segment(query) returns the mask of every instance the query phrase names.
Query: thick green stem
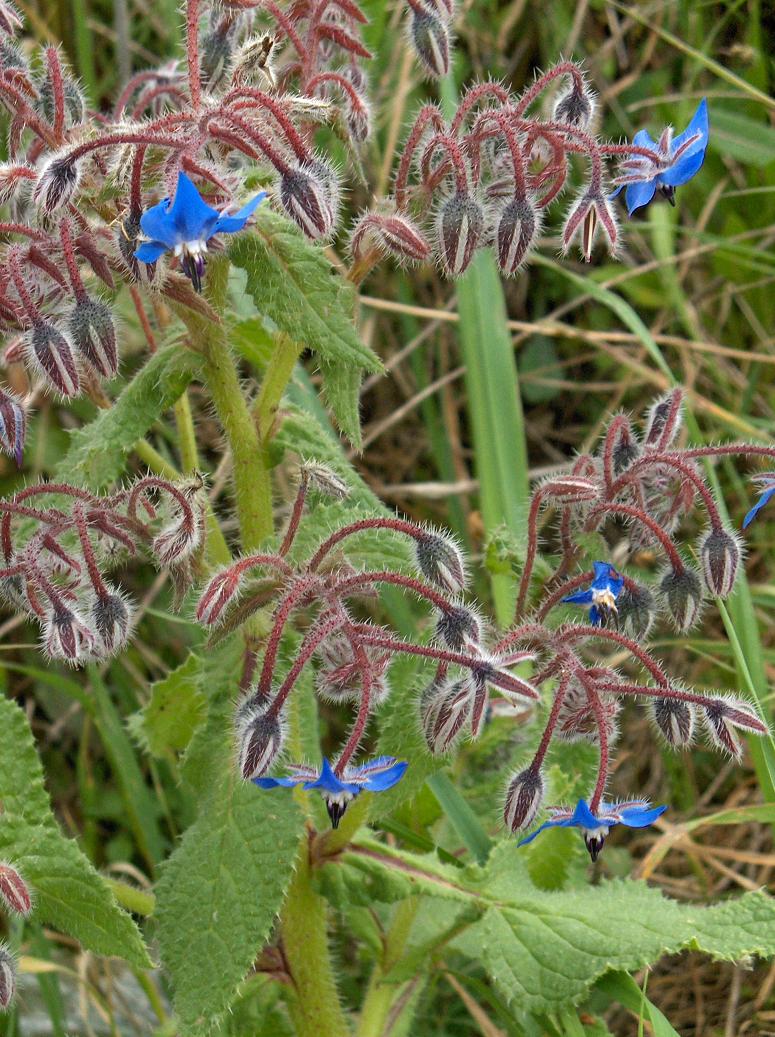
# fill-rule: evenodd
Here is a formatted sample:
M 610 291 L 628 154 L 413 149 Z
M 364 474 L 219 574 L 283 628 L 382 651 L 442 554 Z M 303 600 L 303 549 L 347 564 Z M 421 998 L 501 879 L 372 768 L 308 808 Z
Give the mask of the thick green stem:
M 404 988 L 394 982 L 384 982 L 385 978 L 392 968 L 402 957 L 417 910 L 416 898 L 411 897 L 397 904 L 391 925 L 386 935 L 381 961 L 375 965 L 363 1003 L 356 1037 L 382 1037 L 392 1007 Z
M 175 404 L 174 410 L 178 434 L 178 445 L 184 474 L 190 474 L 199 469 L 199 458 L 192 413 L 187 390 Z
M 178 307 L 177 311 L 189 330 L 194 348 L 201 354 L 206 383 L 231 450 L 233 466 L 236 504 L 244 551 L 255 550 L 273 531 L 272 496 L 270 477 L 256 427 L 241 389 L 237 368 L 228 344 L 225 324 L 216 324 L 186 307 Z M 212 257 L 208 265 L 206 283 L 208 300 L 217 313 L 226 314 L 228 307 L 227 295 L 229 262 L 225 255 Z
M 312 887 L 308 845 L 306 839 L 300 849 L 297 867 L 281 913 L 282 939 L 284 953 L 293 981 L 294 990 L 289 1006 L 297 1037 L 346 1037 L 351 1031 L 337 993 L 327 939 L 327 903 Z

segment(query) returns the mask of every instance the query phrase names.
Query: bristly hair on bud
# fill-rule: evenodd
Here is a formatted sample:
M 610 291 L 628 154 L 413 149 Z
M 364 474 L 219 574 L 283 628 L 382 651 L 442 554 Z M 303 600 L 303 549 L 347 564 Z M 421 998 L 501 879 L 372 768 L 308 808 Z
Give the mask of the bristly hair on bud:
M 237 565 L 230 565 L 213 576 L 202 593 L 196 608 L 196 621 L 210 627 L 215 626 L 224 619 L 226 607 L 236 600 L 242 590 L 244 571 Z
M 316 240 L 329 238 L 335 230 L 339 204 L 339 187 L 336 172 L 320 160 L 315 160 L 298 163 L 290 167 L 280 178 L 279 197 L 285 211 L 309 238 Z
M 103 302 L 84 295 L 77 300 L 69 315 L 68 324 L 71 338 L 76 348 L 88 365 L 104 378 L 112 378 L 118 371 L 118 353 L 115 324 L 110 308 Z
M 267 701 L 262 695 L 254 694 L 245 701 L 239 708 L 236 715 L 236 728 L 239 769 L 244 780 L 248 781 L 265 774 L 281 752 L 284 740 L 283 724 L 278 716 L 271 712 Z
M 436 625 L 435 634 L 438 640 L 454 651 L 460 651 L 468 644 L 477 644 L 481 638 L 481 620 L 475 612 L 465 605 L 458 605 L 453 604 L 441 611 Z
M 676 628 L 680 632 L 686 632 L 699 620 L 703 599 L 702 585 L 698 573 L 690 568 L 677 569 L 669 567 L 659 582 L 659 590 Z
M 699 552 L 705 583 L 710 593 L 722 598 L 727 597 L 733 590 L 742 555 L 742 550 L 739 539 L 732 531 L 721 528 L 712 527 L 700 541 Z
M 423 697 L 421 716 L 425 738 L 430 750 L 434 755 L 441 754 L 451 749 L 464 730 L 464 726 L 470 719 L 477 689 L 475 681 L 469 674 L 461 679 L 447 682 L 434 693 Z
M 132 609 L 126 597 L 115 588 L 106 586 L 95 598 L 91 613 L 96 632 L 107 654 L 112 655 L 121 650 L 127 642 L 132 628 Z
M 162 530 L 154 539 L 152 545 L 152 550 L 161 567 L 175 566 L 187 559 L 197 548 L 201 541 L 203 526 L 194 512 L 191 516 L 183 513 L 173 522 Z
M 344 480 L 329 467 L 313 460 L 303 461 L 300 467 L 300 477 L 310 488 L 336 500 L 343 500 L 350 496 L 350 488 Z
M 742 758 L 743 749 L 735 729 L 739 729 L 751 734 L 763 735 L 768 733 L 768 727 L 759 717 L 752 703 L 732 696 L 722 696 L 709 699 L 707 705 L 702 705 L 702 715 L 710 744 L 728 753 L 738 761 Z
M 645 426 L 644 444 L 647 449 L 663 450 L 670 446 L 675 440 L 681 427 L 683 416 L 683 390 L 676 389 L 658 400 L 648 409 Z
M 616 613 L 611 610 L 605 612 L 603 626 L 612 626 L 624 633 L 629 632 L 636 641 L 646 641 L 658 611 L 656 599 L 650 589 L 645 585 L 628 581 L 616 601 Z
M 16 868 L 6 862 L 0 862 L 0 897 L 8 910 L 23 917 L 27 917 L 31 913 L 33 905 L 32 897 L 28 886 Z
M 485 219 L 482 206 L 472 195 L 459 191 L 446 199 L 441 205 L 437 215 L 436 226 L 437 252 L 442 269 L 448 276 L 459 276 L 468 268 L 476 250 L 483 242 Z
M 539 223 L 537 212 L 530 200 L 525 196 L 518 196 L 508 200 L 495 214 L 495 250 L 499 269 L 507 276 L 514 276 L 522 265 L 538 233 Z
M 431 251 L 430 245 L 422 232 L 406 213 L 400 212 L 386 213 L 366 212 L 359 219 L 352 231 L 350 241 L 350 249 L 354 259 L 360 258 L 367 248 L 376 246 L 382 252 L 390 255 L 400 262 L 423 262 L 429 258 Z
M 94 647 L 94 638 L 84 620 L 74 611 L 60 604 L 50 610 L 44 625 L 44 637 L 46 650 L 51 657 L 64 660 L 73 665 L 78 665 L 91 655 Z
M 583 130 L 589 126 L 593 117 L 595 105 L 595 99 L 594 94 L 584 82 L 582 86 L 574 77 L 570 89 L 559 97 L 554 105 L 553 120 L 559 122 L 564 122 L 578 129 Z
M 23 451 L 26 437 L 27 419 L 25 406 L 19 397 L 4 388 L 0 388 L 0 449 L 16 460 L 17 467 L 21 467 L 23 459 Z
M 506 794 L 503 814 L 505 826 L 513 832 L 528 828 L 533 822 L 542 804 L 545 792 L 544 783 L 540 770 L 529 767 L 514 775 L 509 782 Z
M 449 19 L 441 17 L 417 2 L 412 5 L 413 9 L 410 17 L 409 38 L 413 48 L 425 72 L 432 78 L 441 78 L 448 73 L 450 66 L 451 34 Z
M 649 712 L 653 723 L 656 729 L 668 746 L 674 749 L 682 749 L 691 745 L 695 729 L 696 711 L 692 704 L 678 699 L 666 697 L 662 698 L 658 697 L 651 700 L 649 704 Z
M 461 593 L 465 589 L 467 582 L 465 562 L 459 546 L 451 536 L 438 533 L 434 531 L 428 531 L 414 540 L 415 558 L 419 571 L 427 580 L 447 593 L 454 595 Z
M 14 957 L 6 944 L 0 944 L 0 1010 L 4 1011 L 8 1009 L 13 1001 L 16 989 L 16 965 Z
M 76 192 L 80 179 L 80 165 L 66 153 L 53 156 L 43 167 L 33 194 L 34 199 L 49 215 L 61 208 L 71 201 Z
M 72 344 L 55 326 L 47 321 L 38 320 L 25 335 L 25 353 L 30 364 L 41 372 L 47 380 L 62 396 L 70 398 L 79 395 L 81 390 L 81 382 L 78 366 Z

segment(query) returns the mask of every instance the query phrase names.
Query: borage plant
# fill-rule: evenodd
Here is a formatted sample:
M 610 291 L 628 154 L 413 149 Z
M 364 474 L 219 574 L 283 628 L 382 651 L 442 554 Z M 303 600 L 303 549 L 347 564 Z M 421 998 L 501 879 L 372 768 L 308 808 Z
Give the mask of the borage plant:
M 0 305 L 9 387 L 0 394 L 0 446 L 22 467 L 29 418 L 48 392 L 77 427 L 63 457 L 0 503 L 1 589 L 12 611 L 40 628 L 47 670 L 25 655 L 12 666 L 38 685 L 25 704 L 34 722 L 62 708 L 47 687 L 76 701 L 50 730 L 53 748 L 82 714 L 76 777 L 84 802 L 60 804 L 87 851 L 62 834 L 44 787 L 42 768 L 24 710 L 3 698 L 0 745 L 0 895 L 14 917 L 0 953 L 0 1008 L 10 1007 L 30 965 L 50 1000 L 48 924 L 91 953 L 125 959 L 164 1032 L 339 1036 L 407 1033 L 435 996 L 433 980 L 454 958 L 518 1034 L 549 1028 L 587 999 L 606 970 L 634 968 L 691 944 L 726 959 L 774 951 L 771 900 L 752 892 L 728 907 L 686 908 L 633 879 L 589 885 L 574 844 L 555 832 L 520 850 L 546 828 L 580 827 L 594 861 L 611 827 L 645 828 L 664 813 L 641 798 L 617 800 L 613 756 L 623 702 L 645 700 L 663 741 L 686 749 L 699 718 L 713 744 L 739 758 L 738 732 L 767 734 L 756 703 L 739 696 L 692 690 L 669 674 L 647 642 L 659 613 L 684 633 L 698 621 L 704 598 L 731 593 L 742 555 L 700 465 L 726 454 L 775 456 L 769 447 L 677 448 L 680 393 L 657 402 L 641 438 L 624 415 L 612 419 L 601 450 L 540 484 L 532 498 L 514 628 L 498 633 L 468 596 L 469 568 L 448 534 L 386 512 L 346 462 L 308 391 L 284 395 L 302 353 L 314 352 L 326 400 L 342 433 L 359 445 L 359 381 L 381 364 L 354 329 L 355 289 L 386 255 L 460 276 L 487 247 L 505 276 L 518 273 L 570 185 L 577 194 L 557 226 L 564 250 L 577 240 L 587 262 L 600 236 L 613 254 L 621 242 L 615 196 L 621 188 L 630 214 L 687 182 L 703 165 L 710 127 L 704 101 L 683 133 L 614 144 L 596 136 L 596 100 L 578 64 L 562 60 L 519 94 L 496 82 L 473 84 L 448 119 L 435 104 L 421 104 L 400 147 L 390 197 L 378 197 L 342 235 L 344 169 L 358 171 L 372 123 L 361 8 L 354 1 L 186 3 L 185 62 L 132 75 L 112 106 L 95 113 L 55 46 L 34 54 L 15 39 L 22 20 L 8 0 L 0 2 L 0 99 L 8 115 L 8 158 L 0 169 Z M 448 73 L 454 12 L 449 4 L 410 2 L 408 39 L 430 77 Z M 549 507 L 559 516 L 555 574 L 538 555 L 539 521 Z M 453 750 L 457 774 L 471 774 L 484 825 L 443 771 Z M 101 1013 L 114 1011 L 109 978 L 83 968 Z M 706 524 L 692 561 L 677 536 L 700 510 Z M 656 579 L 636 575 L 635 553 L 647 545 L 665 564 Z M 506 782 L 503 829 L 486 803 L 484 785 Z M 587 622 L 557 619 L 562 604 L 589 608 Z M 132 842 L 102 843 L 121 814 Z M 94 790 L 106 785 L 119 796 L 100 815 Z M 164 574 L 143 594 L 145 559 Z M 174 590 L 166 608 L 152 607 L 167 577 Z M 89 740 L 100 738 L 100 774 L 94 779 Z M 339 983 L 330 942 L 346 945 Z M 97 872 L 117 860 L 127 882 Z M 771 475 L 747 522 L 773 494 Z M 564 801 L 541 823 L 544 797 Z M 214 445 L 211 404 L 226 446 Z M 592 743 L 558 753 L 557 740 Z M 352 712 L 348 730 L 334 706 Z M 160 420 L 174 407 L 174 431 Z M 533 738 L 534 710 L 545 722 Z

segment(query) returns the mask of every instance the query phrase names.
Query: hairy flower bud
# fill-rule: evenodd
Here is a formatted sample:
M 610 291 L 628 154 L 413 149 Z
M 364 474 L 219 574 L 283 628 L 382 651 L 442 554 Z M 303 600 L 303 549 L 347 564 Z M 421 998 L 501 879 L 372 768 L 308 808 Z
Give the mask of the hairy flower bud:
M 722 528 L 712 528 L 701 541 L 699 551 L 705 583 L 710 593 L 722 598 L 728 596 L 733 589 L 741 558 L 741 548 L 735 536 L 729 531 Z
M 414 540 L 415 558 L 418 568 L 424 577 L 436 586 L 451 594 L 457 594 L 464 590 L 467 580 L 463 556 L 458 546 L 451 537 L 428 532 Z
M 434 754 L 439 754 L 449 750 L 461 734 L 466 723 L 470 718 L 476 690 L 473 680 L 469 676 L 442 685 L 427 704 L 422 718 L 424 734 L 430 751 Z
M 282 725 L 279 718 L 269 710 L 267 702 L 264 698 L 254 695 L 238 709 L 236 722 L 240 772 L 246 781 L 264 775 L 280 753 L 284 739 Z
M 558 736 L 567 742 L 589 741 L 596 745 L 599 741 L 598 718 L 595 709 L 589 700 L 586 691 L 580 681 L 573 680 L 567 690 L 558 714 L 556 731 Z M 621 705 L 615 697 L 598 692 L 607 741 L 610 746 L 616 739 L 618 732 L 618 716 L 621 710 Z
M 300 467 L 301 477 L 311 488 L 335 500 L 345 500 L 350 494 L 350 488 L 344 480 L 328 466 L 312 461 L 304 461 Z
M 0 944 L 0 1010 L 4 1010 L 8 1009 L 12 1002 L 15 994 L 16 986 L 16 967 L 14 959 L 8 947 L 4 945 Z
M 67 397 L 77 396 L 81 390 L 81 385 L 77 362 L 71 342 L 50 323 L 40 320 L 25 335 L 25 351 L 28 361 L 42 373 L 58 392 Z
M 200 67 L 202 80 L 208 84 L 210 91 L 219 85 L 232 58 L 236 22 L 229 19 L 217 19 L 215 26 L 203 36 L 201 48 Z
M 8 910 L 23 917 L 27 917 L 32 912 L 32 900 L 29 888 L 17 870 L 8 863 L 0 862 L 0 897 Z
M 603 450 L 610 451 L 611 466 L 614 477 L 621 475 L 640 455 L 640 447 L 629 420 L 619 415 L 609 429 Z
M 224 617 L 224 611 L 228 605 L 234 601 L 241 590 L 243 571 L 239 566 L 232 566 L 217 574 L 212 578 L 202 594 L 196 608 L 196 621 L 206 626 L 216 626 Z
M 158 263 L 146 263 L 138 261 L 135 254 L 141 243 L 140 213 L 128 213 L 123 220 L 119 220 L 115 240 L 119 255 L 127 272 L 133 281 L 150 284 L 154 282 L 158 267 Z
M 453 605 L 441 611 L 436 626 L 436 635 L 437 639 L 454 651 L 461 651 L 469 642 L 478 643 L 481 637 L 480 621 L 474 612 L 462 605 Z
M 495 224 L 495 235 L 496 255 L 499 268 L 507 277 L 516 274 L 536 236 L 537 228 L 537 221 L 535 209 L 527 198 L 517 196 L 506 202 L 496 217 Z
M 641 641 L 647 638 L 657 614 L 657 602 L 651 591 L 646 585 L 630 583 L 625 585 L 616 601 L 617 609 L 615 613 L 611 610 L 604 615 L 604 625 L 610 625 L 610 620 L 614 623 L 617 629 L 625 633 L 629 633 L 634 639 Z
M 769 730 L 764 722 L 758 717 L 754 705 L 744 700 L 729 696 L 710 699 L 702 708 L 702 713 L 708 738 L 711 744 L 739 760 L 742 758 L 742 746 L 734 729 L 740 729 L 750 734 L 764 735 Z
M 440 78 L 448 73 L 450 65 L 450 30 L 448 20 L 428 11 L 413 10 L 411 17 L 410 39 L 416 54 L 428 75 L 434 78 Z
M 335 173 L 320 161 L 297 163 L 281 176 L 279 193 L 281 202 L 286 212 L 310 239 L 314 240 L 329 237 L 335 229 L 338 206 L 338 186 Z
M 120 650 L 126 643 L 132 626 L 132 614 L 131 609 L 123 595 L 113 588 L 107 588 L 102 593 L 98 593 L 92 606 L 92 617 L 96 632 L 104 647 L 107 654 L 111 655 Z
M 436 227 L 437 249 L 444 271 L 451 276 L 461 275 L 468 267 L 476 250 L 482 242 L 485 221 L 482 207 L 477 200 L 467 193 L 457 192 L 444 201 L 438 213 Z
M 321 645 L 317 652 L 320 664 L 315 681 L 316 692 L 324 699 L 337 704 L 358 699 L 363 692 L 364 674 L 348 637 L 335 633 Z M 389 653 L 376 647 L 366 645 L 363 649 L 371 674 L 370 700 L 373 705 L 380 705 L 390 692 L 385 675 L 392 659 Z
M 64 101 L 65 124 L 67 128 L 77 125 L 84 121 L 86 114 L 86 102 L 77 82 L 70 76 L 65 75 L 62 81 Z M 47 122 L 53 124 L 55 112 L 54 93 L 50 78 L 46 78 L 40 87 L 39 102 L 39 107 Z
M 665 697 L 653 699 L 650 704 L 650 713 L 654 724 L 668 745 L 672 748 L 685 748 L 691 744 L 694 732 L 696 713 L 694 708 L 691 704 L 678 699 Z
M 0 389 L 0 447 L 5 453 L 14 458 L 18 466 L 21 467 L 23 456 L 23 451 L 26 435 L 26 411 L 20 399 L 10 392 L 4 389 Z
M 63 659 L 75 666 L 91 654 L 95 640 L 86 624 L 76 612 L 61 604 L 52 608 L 45 623 L 44 634 L 46 650 L 54 658 Z
M 189 557 L 197 548 L 201 541 L 202 523 L 198 521 L 195 514 L 183 513 L 179 518 L 163 529 L 154 539 L 152 543 L 152 550 L 162 568 L 177 565 Z
M 682 395 L 680 390 L 673 390 L 670 394 L 657 400 L 649 409 L 647 414 L 644 441 L 645 447 L 664 449 L 673 443 L 680 429 L 682 422 Z
M 544 795 L 544 782 L 540 771 L 530 768 L 526 768 L 512 777 L 507 788 L 503 813 L 505 826 L 511 831 L 515 832 L 529 827 L 534 820 L 541 806 Z
M 53 157 L 45 164 L 40 173 L 33 197 L 36 202 L 41 205 L 45 212 L 51 214 L 71 201 L 78 187 L 80 176 L 80 165 L 66 154 Z
M 110 308 L 104 302 L 88 297 L 78 299 L 69 316 L 68 323 L 70 335 L 76 348 L 87 363 L 100 375 L 105 378 L 112 378 L 118 371 L 118 353 L 115 326 Z
M 428 259 L 431 249 L 429 244 L 422 232 L 406 214 L 397 212 L 385 215 L 369 212 L 363 215 L 354 228 L 351 237 L 351 251 L 356 258 L 362 254 L 364 243 L 368 240 L 400 261 L 422 262 Z
M 256 36 L 249 37 L 242 45 L 235 56 L 231 74 L 233 84 L 238 85 L 250 82 L 257 79 L 266 81 L 270 86 L 274 86 L 275 79 L 271 63 L 275 42 L 275 37 L 266 32 Z
M 559 97 L 555 105 L 553 115 L 553 121 L 564 122 L 572 126 L 583 130 L 590 124 L 594 109 L 593 97 L 587 90 L 579 87 L 575 81 L 570 90 Z
M 685 568 L 681 570 L 670 568 L 661 579 L 659 589 L 678 631 L 687 632 L 698 619 L 701 610 L 703 593 L 699 575 L 693 569 Z

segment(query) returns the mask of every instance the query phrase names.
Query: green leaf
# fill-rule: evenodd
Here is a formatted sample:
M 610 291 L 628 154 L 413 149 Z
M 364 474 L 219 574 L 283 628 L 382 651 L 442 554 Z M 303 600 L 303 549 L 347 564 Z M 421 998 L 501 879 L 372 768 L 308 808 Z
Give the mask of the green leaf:
M 186 748 L 206 712 L 206 700 L 200 689 L 201 667 L 199 658 L 192 653 L 183 663 L 162 680 L 154 683 L 151 689 L 151 698 L 141 712 L 139 725 L 150 753 L 159 758 L 175 759 L 176 754 Z
M 69 449 L 56 470 L 57 479 L 88 486 L 94 492 L 113 484 L 124 470 L 126 459 L 137 441 L 143 437 L 166 409 L 172 406 L 195 376 L 199 362 L 196 355 L 178 345 L 172 345 L 159 351 L 148 360 L 109 409 L 103 410 L 92 423 L 73 432 Z
M 710 139 L 714 148 L 745 164 L 760 167 L 764 167 L 775 161 L 775 132 L 766 117 L 760 120 L 744 115 L 738 110 L 727 110 L 714 105 L 712 113 L 712 133 Z
M 260 312 L 269 318 L 296 343 L 315 352 L 321 364 L 327 396 L 340 428 L 357 445 L 360 435 L 357 419 L 359 386 L 362 372 L 377 373 L 383 368 L 376 354 L 360 341 L 354 321 L 357 292 L 332 266 L 321 249 L 310 244 L 290 221 L 266 209 L 261 211 L 254 232 L 239 235 L 228 249 L 232 263 L 247 272 L 247 288 Z
M 595 985 L 594 994 L 600 993 L 619 1003 L 638 1017 L 647 1017 L 652 1027 L 654 1037 L 680 1037 L 663 1013 L 651 1002 L 647 999 L 632 977 L 622 972 L 614 972 L 606 975 Z
M 30 883 L 35 893 L 35 912 L 37 918 L 73 936 L 87 949 L 98 954 L 120 956 L 138 967 L 148 967 L 150 962 L 139 932 L 132 918 L 119 908 L 109 888 L 73 840 L 64 837 L 52 813 L 43 779 L 43 772 L 25 716 L 16 704 L 4 698 L 0 702 L 0 802 L 4 811 L 0 828 L 0 857 L 12 860 Z
M 164 867 L 157 888 L 156 915 L 162 962 L 171 975 L 175 1008 L 185 1032 L 201 1034 L 220 1021 L 267 937 L 292 876 L 303 820 L 290 794 L 271 795 L 241 780 L 236 771 L 233 755 L 233 700 L 242 652 L 239 638 L 232 638 L 208 656 L 197 660 L 200 693 L 208 702 L 207 720 L 197 731 L 187 752 L 184 775 L 201 799 L 200 813 Z

